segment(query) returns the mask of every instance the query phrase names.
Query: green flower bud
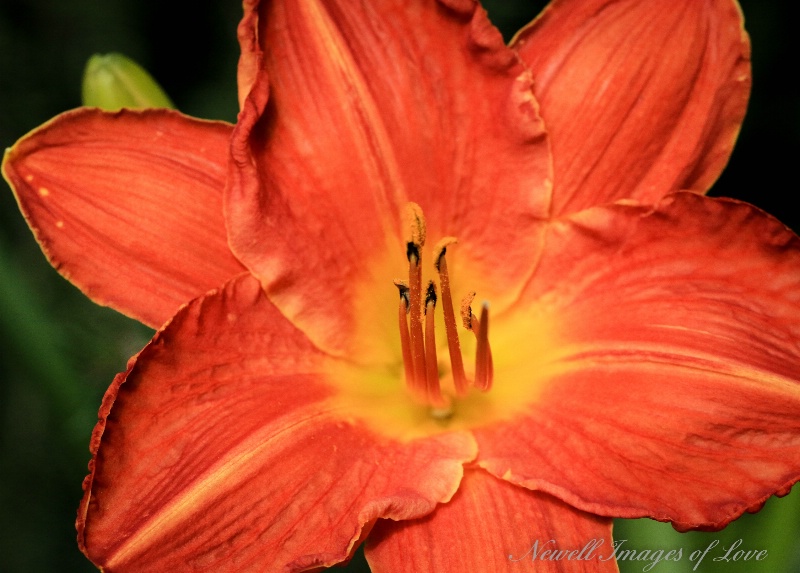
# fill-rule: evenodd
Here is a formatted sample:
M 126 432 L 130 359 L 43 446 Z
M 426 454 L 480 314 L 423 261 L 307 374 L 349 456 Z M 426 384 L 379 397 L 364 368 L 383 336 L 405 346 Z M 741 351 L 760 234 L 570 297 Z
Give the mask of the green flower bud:
M 149 73 L 131 59 L 116 52 L 105 55 L 96 54 L 89 59 L 85 68 L 82 86 L 82 95 L 83 105 L 95 107 L 110 111 L 114 111 L 123 108 L 174 108 L 175 106 Z

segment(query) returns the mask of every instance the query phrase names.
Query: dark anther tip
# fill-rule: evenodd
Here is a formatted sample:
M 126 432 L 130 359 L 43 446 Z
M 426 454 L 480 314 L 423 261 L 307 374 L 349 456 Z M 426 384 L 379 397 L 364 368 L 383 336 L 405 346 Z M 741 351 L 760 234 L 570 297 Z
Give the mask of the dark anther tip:
M 419 246 L 413 242 L 407 242 L 407 257 L 409 261 L 415 263 L 413 264 L 418 264 L 420 259 Z M 413 261 L 411 260 L 413 256 Z

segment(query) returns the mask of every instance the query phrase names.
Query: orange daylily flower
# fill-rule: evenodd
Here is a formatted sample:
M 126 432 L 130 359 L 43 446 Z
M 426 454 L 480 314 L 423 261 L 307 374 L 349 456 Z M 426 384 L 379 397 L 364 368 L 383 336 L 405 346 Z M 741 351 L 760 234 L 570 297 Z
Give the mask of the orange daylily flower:
M 167 321 L 107 391 L 91 444 L 93 456 L 77 521 L 80 547 L 103 571 L 307 571 L 342 563 L 364 539 L 373 571 L 512 571 L 536 541 L 554 540 L 560 550 L 599 546 L 579 559 L 537 561 L 537 571 L 616 571 L 610 551 L 612 517 L 651 517 L 684 528 L 719 528 L 800 480 L 800 241 L 791 231 L 752 205 L 702 196 L 720 173 L 734 144 L 750 92 L 749 43 L 733 0 L 662 2 L 655 0 L 557 0 L 507 47 L 474 0 L 247 0 L 240 29 L 239 120 L 235 127 L 158 111 L 106 113 L 83 108 L 60 116 L 14 145 L 2 168 L 46 254 L 60 271 L 92 297 L 156 327 Z

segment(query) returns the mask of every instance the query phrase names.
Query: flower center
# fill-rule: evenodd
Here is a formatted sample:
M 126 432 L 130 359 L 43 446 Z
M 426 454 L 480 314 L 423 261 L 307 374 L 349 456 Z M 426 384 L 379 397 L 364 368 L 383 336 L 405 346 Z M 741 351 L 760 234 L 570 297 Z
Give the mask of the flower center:
M 459 398 L 466 396 L 471 385 L 485 392 L 491 388 L 493 377 L 493 361 L 488 338 L 489 316 L 486 302 L 482 307 L 480 320 L 473 314 L 471 306 L 475 293 L 471 292 L 462 301 L 461 314 L 464 327 L 476 336 L 475 374 L 472 381 L 468 380 L 464 368 L 457 329 L 446 258 L 447 247 L 457 242 L 454 237 L 446 237 L 437 243 L 434 252 L 434 266 L 439 278 L 441 305 L 434 280 L 430 280 L 423 294 L 421 259 L 426 237 L 426 223 L 421 209 L 416 203 L 408 203 L 406 210 L 408 281 L 394 280 L 400 295 L 398 319 L 406 385 L 415 400 L 431 405 L 432 416 L 445 419 L 451 415 L 453 397 L 443 393 L 438 365 L 435 334 L 435 310 L 438 305 L 442 308 L 455 395 Z

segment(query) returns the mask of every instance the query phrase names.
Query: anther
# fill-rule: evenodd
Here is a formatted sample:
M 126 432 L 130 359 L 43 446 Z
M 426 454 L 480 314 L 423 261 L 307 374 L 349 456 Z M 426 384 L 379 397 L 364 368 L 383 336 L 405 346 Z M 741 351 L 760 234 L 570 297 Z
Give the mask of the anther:
M 404 214 L 405 236 L 406 242 L 415 244 L 419 248 L 424 246 L 426 238 L 426 222 L 420 206 L 412 201 L 406 204 Z
M 409 262 L 413 264 L 418 265 L 420 261 L 420 255 L 419 246 L 412 242 L 407 242 L 407 258 Z
M 433 281 L 430 281 L 426 290 L 426 296 L 425 301 L 426 313 L 429 305 L 433 305 L 434 309 L 438 299 L 435 285 Z
M 456 243 L 456 239 L 452 237 L 446 237 L 437 243 L 435 250 L 434 264 L 440 278 L 443 314 L 448 344 L 448 349 L 452 370 L 454 385 L 458 396 L 465 396 L 468 392 L 468 383 L 463 364 L 456 324 L 449 277 L 445 255 L 448 246 Z
M 473 326 L 472 322 L 473 318 L 471 304 L 477 294 L 473 291 L 467 294 L 462 300 L 461 305 L 460 312 L 462 319 L 462 323 L 465 329 L 469 330 L 473 330 Z
M 408 312 L 409 300 L 409 288 L 407 283 L 399 279 L 394 279 L 393 283 L 398 289 L 402 305 L 405 306 L 406 312 Z

